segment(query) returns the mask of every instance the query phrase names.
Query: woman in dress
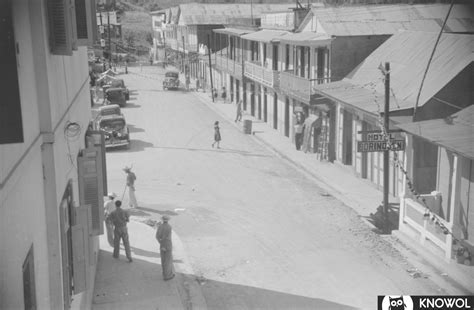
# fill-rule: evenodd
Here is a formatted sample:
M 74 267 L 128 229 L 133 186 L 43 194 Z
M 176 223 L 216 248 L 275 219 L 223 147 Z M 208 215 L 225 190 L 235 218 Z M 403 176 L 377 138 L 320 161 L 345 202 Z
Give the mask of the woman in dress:
M 220 130 L 219 126 L 219 122 L 217 121 L 215 121 L 214 126 L 214 143 L 213 141 L 212 146 L 213 148 L 216 143 L 217 145 L 218 150 L 220 148 L 219 144 L 221 140 Z

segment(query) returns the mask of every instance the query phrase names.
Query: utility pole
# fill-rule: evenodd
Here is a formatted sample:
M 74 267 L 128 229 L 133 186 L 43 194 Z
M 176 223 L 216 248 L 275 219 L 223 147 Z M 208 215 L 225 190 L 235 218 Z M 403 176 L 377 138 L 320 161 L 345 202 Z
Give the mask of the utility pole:
M 108 46 L 109 54 L 109 70 L 111 67 L 111 61 L 112 57 L 111 48 L 111 39 L 110 22 L 110 18 L 109 11 L 107 11 L 107 23 L 108 29 L 107 33 L 108 37 L 108 41 L 109 47 Z
M 186 69 L 186 56 L 185 41 L 184 34 L 182 37 L 183 53 L 182 64 L 185 76 L 187 74 Z
M 212 100 L 214 103 L 214 89 L 213 85 L 212 70 L 211 57 L 210 40 L 210 36 L 208 33 L 208 46 L 209 64 L 210 79 L 211 83 L 211 94 Z
M 390 231 L 388 218 L 389 198 L 389 161 L 389 157 L 390 151 L 386 149 L 383 154 L 383 162 L 384 170 L 383 185 L 384 189 L 383 194 L 383 213 L 384 229 L 387 231 Z M 387 143 L 390 139 L 389 122 L 390 89 L 390 63 L 386 61 L 384 70 L 385 78 L 385 96 L 384 119 L 384 132 L 387 136 L 386 135 Z

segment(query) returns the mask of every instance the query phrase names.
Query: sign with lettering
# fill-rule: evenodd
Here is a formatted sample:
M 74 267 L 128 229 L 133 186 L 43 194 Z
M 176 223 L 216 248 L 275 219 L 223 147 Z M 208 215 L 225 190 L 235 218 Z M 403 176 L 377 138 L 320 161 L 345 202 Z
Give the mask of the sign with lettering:
M 372 152 L 393 151 L 401 151 L 405 150 L 405 140 L 401 140 L 391 139 L 389 144 L 387 140 L 361 141 L 357 141 L 357 152 Z

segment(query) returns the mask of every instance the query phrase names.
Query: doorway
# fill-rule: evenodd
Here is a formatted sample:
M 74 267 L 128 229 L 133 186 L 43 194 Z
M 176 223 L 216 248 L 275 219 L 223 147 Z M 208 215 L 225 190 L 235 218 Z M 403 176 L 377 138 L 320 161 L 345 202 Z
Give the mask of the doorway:
M 289 99 L 287 96 L 285 102 L 284 127 L 284 132 L 285 136 L 289 137 L 289 128 L 290 110 L 290 106 Z
M 250 108 L 252 110 L 250 111 L 252 116 L 255 116 L 255 91 L 256 89 L 254 84 L 252 82 L 250 85 L 250 97 L 251 103 L 250 101 L 251 106 Z
M 264 92 L 263 94 L 264 98 L 263 109 L 263 114 L 264 122 L 267 122 L 267 90 L 265 87 L 263 91 Z
M 276 93 L 274 93 L 273 102 L 273 127 L 274 129 L 278 129 L 278 97 Z
M 343 110 L 343 134 L 342 141 L 343 139 L 342 160 L 343 164 L 348 165 L 352 165 L 352 141 L 353 136 L 352 123 L 353 119 L 352 114 L 345 110 Z

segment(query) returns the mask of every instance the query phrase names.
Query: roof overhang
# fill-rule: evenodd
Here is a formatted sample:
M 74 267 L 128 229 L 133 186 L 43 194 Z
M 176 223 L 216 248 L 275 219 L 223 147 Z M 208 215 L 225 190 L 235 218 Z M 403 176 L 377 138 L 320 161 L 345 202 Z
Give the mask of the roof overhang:
M 240 36 L 244 39 L 253 41 L 257 41 L 267 43 L 278 43 L 282 38 L 283 37 L 289 34 L 289 32 L 287 31 L 271 30 L 264 29 L 266 30 L 263 30 Z
M 326 35 L 321 34 L 313 32 L 301 32 L 299 33 L 289 34 L 281 38 L 280 41 L 281 43 L 294 45 L 305 46 L 318 47 L 322 47 L 330 45 L 332 38 Z
M 214 29 L 213 32 L 218 33 L 232 35 L 236 36 L 240 36 L 251 33 L 255 32 L 255 30 L 248 29 L 230 28 L 223 28 L 219 29 Z

